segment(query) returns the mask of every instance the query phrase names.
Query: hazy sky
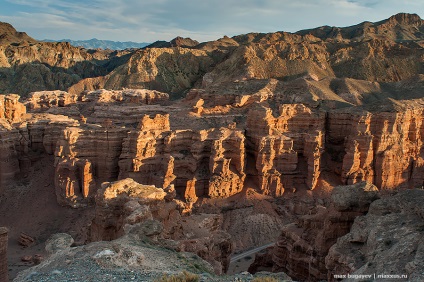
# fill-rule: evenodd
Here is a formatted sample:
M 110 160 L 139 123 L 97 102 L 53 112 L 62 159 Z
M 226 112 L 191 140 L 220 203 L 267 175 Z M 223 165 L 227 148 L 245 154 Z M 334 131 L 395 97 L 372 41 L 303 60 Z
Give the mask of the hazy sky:
M 303 1 L 291 0 L 147 0 L 71 0 L 0 0 L 0 21 L 12 23 L 19 31 L 24 31 L 36 39 L 88 39 L 93 38 L 124 41 L 151 42 L 158 40 L 169 40 L 177 36 L 190 37 L 199 41 L 213 40 L 226 35 L 230 36 L 250 32 L 295 31 L 324 25 L 339 26 L 346 26 L 366 21 L 378 21 L 400 12 L 416 13 L 424 16 L 424 0 L 307 0 Z

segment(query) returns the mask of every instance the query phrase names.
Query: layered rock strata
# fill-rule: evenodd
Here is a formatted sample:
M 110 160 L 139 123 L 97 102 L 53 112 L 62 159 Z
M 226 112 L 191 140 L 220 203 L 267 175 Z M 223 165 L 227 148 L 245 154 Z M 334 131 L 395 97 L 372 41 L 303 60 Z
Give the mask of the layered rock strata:
M 195 117 L 188 110 L 192 101 L 178 110 L 172 106 L 149 105 L 167 100 L 167 95 L 152 91 L 131 90 L 111 91 L 100 90 L 86 93 L 75 101 L 74 120 L 57 114 L 67 112 L 69 104 L 57 113 L 43 113 L 31 114 L 22 122 L 25 112 L 15 96 L 3 99 L 2 124 L 3 145 L 12 157 L 2 156 L 12 163 L 3 169 L 4 179 L 11 179 L 20 172 L 25 173 L 30 165 L 28 158 L 28 149 L 42 151 L 52 155 L 56 150 L 57 189 L 65 194 L 64 198 L 90 198 L 88 190 L 95 190 L 95 182 L 131 177 L 142 183 L 166 187 L 171 183 L 175 185 L 178 195 L 192 202 L 203 196 L 215 198 L 231 196 L 241 191 L 249 179 L 263 194 L 281 196 L 284 192 L 299 189 L 314 189 L 324 180 L 334 184 L 351 184 L 364 180 L 372 182 L 382 189 L 421 187 L 423 183 L 421 175 L 424 164 L 422 150 L 422 101 L 418 99 L 399 102 L 390 99 L 378 106 L 361 106 L 338 109 L 316 109 L 306 104 L 283 104 L 277 109 L 271 105 L 279 96 L 272 97 L 262 102 L 257 101 L 239 108 L 233 104 L 229 105 L 230 112 L 216 112 L 213 117 L 207 111 Z M 225 124 L 230 120 L 238 120 L 223 128 L 202 129 L 212 123 Z M 47 112 L 55 108 L 58 101 L 47 103 Z M 42 102 L 29 102 L 35 107 L 41 107 Z M 146 118 L 146 113 L 155 113 L 154 117 Z M 112 120 L 103 113 L 109 110 Z M 168 111 L 170 115 L 158 114 Z M 241 119 L 243 111 L 247 118 Z M 193 122 L 188 127 L 187 121 Z M 323 169 L 326 176 L 322 177 Z
M 251 153 L 255 156 L 256 162 L 256 169 L 258 173 L 259 185 L 264 194 L 269 194 L 275 196 L 280 196 L 284 193 L 285 187 L 292 189 L 303 185 L 310 189 L 314 189 L 317 183 L 321 170 L 321 155 L 323 150 L 325 129 L 324 128 L 324 117 L 323 113 L 317 112 L 312 112 L 311 109 L 302 104 L 287 104 L 280 106 L 279 113 L 275 118 L 270 108 L 260 106 L 250 110 L 247 119 L 247 136 L 252 143 Z
M 341 169 L 341 177 L 343 182 L 347 184 L 355 183 L 359 181 L 367 181 L 372 182 L 381 189 L 385 189 L 421 187 L 423 179 L 417 175 L 422 175 L 423 165 L 423 134 L 423 108 L 412 108 L 393 112 L 369 112 L 335 111 L 329 113 L 328 122 L 329 129 L 327 143 L 329 147 L 335 144 L 337 149 L 337 144 L 343 144 L 344 152 Z
M 336 244 L 331 247 L 325 260 L 325 264 L 328 271 L 328 281 L 335 281 L 335 274 L 348 275 L 369 275 L 384 279 L 393 279 L 406 278 L 410 281 L 420 281 L 424 279 L 423 273 L 424 243 L 422 239 L 424 235 L 424 212 L 422 204 L 424 197 L 424 190 L 417 190 L 402 191 L 393 196 L 383 198 L 372 203 L 367 214 L 356 218 L 349 233 L 338 239 Z
M 336 243 L 338 238 L 348 233 L 356 217 L 366 213 L 371 202 L 378 198 L 378 190 L 374 185 L 364 182 L 348 186 L 339 186 L 334 188 L 331 195 L 332 205 L 327 208 L 323 206 L 316 206 L 310 215 L 305 215 L 300 217 L 297 222 L 287 225 L 283 229 L 281 234 L 275 245 L 273 257 L 274 264 L 273 271 L 277 272 L 282 271 L 286 272 L 289 276 L 302 281 L 313 281 L 327 279 L 327 271 L 325 259 L 331 246 Z
M 11 94 L 7 95 L 0 95 L 0 117 L 1 119 L 5 119 L 10 123 L 16 123 L 21 121 L 23 117 L 26 113 L 26 109 L 24 105 L 23 104 L 19 102 L 20 96 L 15 94 Z
M 12 95 L 0 95 L 0 173 L 0 193 L 3 189 L 2 188 L 17 176 L 21 170 L 20 171 L 19 148 L 20 140 L 22 140 L 19 130 L 13 125 L 22 121 L 26 113 L 26 109 L 24 105 L 19 102 L 19 96 L 11 94 Z

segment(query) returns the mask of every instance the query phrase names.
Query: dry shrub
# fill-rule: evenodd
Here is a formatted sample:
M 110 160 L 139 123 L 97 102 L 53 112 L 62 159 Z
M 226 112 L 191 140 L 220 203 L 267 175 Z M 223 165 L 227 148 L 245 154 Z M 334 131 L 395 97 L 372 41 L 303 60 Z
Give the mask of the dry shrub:
M 182 273 L 175 275 L 170 275 L 172 276 L 166 275 L 163 276 L 159 279 L 155 280 L 155 282 L 198 282 L 199 280 L 199 276 L 196 274 L 191 273 L 186 271 L 183 271 Z

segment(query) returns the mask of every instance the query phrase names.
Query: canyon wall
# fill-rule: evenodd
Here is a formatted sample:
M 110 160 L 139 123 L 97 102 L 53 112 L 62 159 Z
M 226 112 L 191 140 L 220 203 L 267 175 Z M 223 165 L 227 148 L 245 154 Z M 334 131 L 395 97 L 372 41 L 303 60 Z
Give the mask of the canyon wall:
M 8 229 L 4 227 L 0 227 L 0 282 L 7 282 L 9 281 L 8 276 L 8 261 L 7 257 L 8 241 Z
M 385 197 L 372 203 L 367 214 L 356 218 L 349 233 L 339 239 L 330 249 L 325 261 L 325 265 L 328 270 L 328 281 L 335 281 L 335 274 L 369 275 L 380 274 L 386 275 L 385 279 L 396 278 L 405 274 L 409 281 L 419 281 L 424 279 L 423 268 L 424 245 L 422 239 L 424 235 L 424 217 L 422 202 L 424 198 L 424 190 L 415 189 L 400 192 L 390 197 Z
M 323 206 L 317 206 L 310 211 L 310 214 L 302 216 L 294 223 L 284 226 L 273 250 L 273 271 L 278 272 L 282 271 L 294 278 L 303 281 L 310 281 L 325 280 L 327 277 L 327 269 L 325 265 L 325 259 L 331 246 L 336 243 L 338 238 L 348 233 L 352 224 L 356 217 L 366 213 L 371 202 L 378 198 L 378 189 L 374 185 L 364 182 L 348 186 L 336 186 L 332 192 L 331 197 L 332 204 L 327 208 Z
M 174 185 L 178 195 L 191 204 L 203 197 L 218 198 L 227 197 L 239 193 L 247 185 L 254 185 L 262 194 L 276 196 L 302 189 L 312 190 L 326 182 L 333 185 L 352 184 L 362 181 L 374 183 L 380 189 L 411 188 L 423 186 L 422 174 L 424 170 L 423 137 L 424 128 L 422 103 L 421 99 L 403 101 L 403 107 L 391 100 L 376 107 L 360 106 L 330 109 L 315 109 L 302 103 L 292 104 L 282 104 L 276 109 L 269 105 L 280 99 L 279 95 L 237 107 L 229 103 L 230 112 L 218 107 L 213 113 L 204 104 L 202 113 L 192 111 L 190 100 L 181 104 L 179 109 L 165 105 L 168 96 L 160 92 L 141 90 L 105 91 L 101 90 L 84 93 L 77 97 L 66 92 L 33 93 L 25 103 L 32 112 L 25 117 L 25 107 L 19 102 L 17 96 L 8 95 L 1 98 L 2 146 L 10 153 L 2 155 L 1 178 L 4 183 L 20 173 L 24 175 L 31 165 L 29 156 L 34 150 L 55 155 L 55 184 L 59 202 L 74 205 L 80 200 L 87 203 L 93 198 L 99 183 L 131 177 L 140 183 L 162 187 Z M 206 124 L 212 115 L 217 124 L 230 124 L 225 127 L 207 128 Z M 67 112 L 71 113 L 72 118 L 62 115 Z M 107 107 L 109 115 L 102 114 Z M 234 104 L 241 99 L 233 98 Z M 120 113 L 127 113 L 119 119 Z

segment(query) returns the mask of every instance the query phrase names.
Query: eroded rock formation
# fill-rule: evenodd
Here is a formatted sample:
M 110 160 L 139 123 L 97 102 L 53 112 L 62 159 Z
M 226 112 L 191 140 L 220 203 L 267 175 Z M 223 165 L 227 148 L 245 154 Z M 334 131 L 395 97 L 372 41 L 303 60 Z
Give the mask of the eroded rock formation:
M 20 170 L 19 151 L 20 149 L 25 150 L 25 148 L 19 148 L 20 141 L 22 138 L 17 128 L 12 125 L 22 121 L 26 112 L 25 106 L 19 102 L 19 96 L 11 94 L 12 95 L 0 95 L 0 173 L 0 192 L 2 188 L 19 174 Z M 21 143 L 25 146 L 27 144 Z
M 356 27 L 356 32 L 344 28 L 325 33 L 323 28 L 295 33 L 249 34 L 202 44 L 179 44 L 185 40 L 178 38 L 167 48 L 151 48 L 118 52 L 95 51 L 91 52 L 62 43 L 3 44 L 4 67 L 15 71 L 3 79 L 6 90 L 13 86 L 13 79 L 33 68 L 44 67 L 51 79 L 44 79 L 37 88 L 62 90 L 31 93 L 26 103 L 31 112 L 46 112 L 53 115 L 67 115 L 82 124 L 58 134 L 64 127 L 51 127 L 51 122 L 29 123 L 20 127 L 24 135 L 28 132 L 31 149 L 42 144 L 42 149 L 51 155 L 57 146 L 57 171 L 70 175 L 57 180 L 57 190 L 66 192 L 64 198 L 87 194 L 85 186 L 92 180 L 99 182 L 131 177 L 144 184 L 163 186 L 174 184 L 178 195 L 193 203 L 203 196 L 214 198 L 227 197 L 238 193 L 250 182 L 264 194 L 275 196 L 301 189 L 314 189 L 324 182 L 334 185 L 369 181 L 384 189 L 421 186 L 423 165 L 422 150 L 422 130 L 421 71 L 422 51 L 418 35 L 408 39 L 417 43 L 409 44 L 398 37 L 393 38 L 392 31 L 400 28 L 405 31 L 421 30 L 424 22 L 415 15 L 401 14 L 382 22 Z M 161 129 L 135 126 L 146 115 L 152 116 L 169 114 L 170 127 Z M 190 88 L 185 100 L 175 103 L 168 101 L 169 95 L 155 90 L 129 89 L 125 87 L 157 89 L 168 92 L 174 99 Z M 19 122 L 21 109 L 0 114 L 13 122 Z M 8 95 L 1 103 L 19 105 L 16 97 Z M 389 71 L 381 71 L 385 64 L 393 66 Z M 22 80 L 18 87 L 26 87 Z M 124 90 L 97 90 L 103 88 Z M 54 143 L 60 135 L 60 144 Z M 370 56 L 359 57 L 364 52 Z
M 423 269 L 424 243 L 422 239 L 424 235 L 424 212 L 422 202 L 424 198 L 424 190 L 408 190 L 400 192 L 393 196 L 383 198 L 372 203 L 367 214 L 356 218 L 349 233 L 338 239 L 336 244 L 331 247 L 325 261 L 329 281 L 335 280 L 334 274 L 370 275 L 387 275 L 383 279 L 398 278 L 390 275 L 406 275 L 409 281 L 419 281 L 424 279 Z
M 327 208 L 323 206 L 316 206 L 309 215 L 301 216 L 297 222 L 284 226 L 280 236 L 273 251 L 273 271 L 279 272 L 282 271 L 294 278 L 303 281 L 313 281 L 327 279 L 327 269 L 325 263 L 325 259 L 331 246 L 336 243 L 337 239 L 349 232 L 351 226 L 356 217 L 362 215 L 367 212 L 369 206 L 378 196 L 378 189 L 374 185 L 364 182 L 348 186 L 339 186 L 334 188 L 331 195 L 332 205 Z
M 230 235 L 219 228 L 223 219 L 218 215 L 195 215 L 189 218 L 183 218 L 181 212 L 184 208 L 183 203 L 174 200 L 166 201 L 167 194 L 163 189 L 150 185 L 142 185 L 129 178 L 115 182 L 102 184 L 102 188 L 98 192 L 96 198 L 96 210 L 90 233 L 92 241 L 107 240 L 112 240 L 120 237 L 125 234 L 137 234 L 142 237 L 146 236 L 161 244 L 179 251 L 186 251 L 195 253 L 212 264 L 216 273 L 225 273 L 228 267 L 232 248 Z

